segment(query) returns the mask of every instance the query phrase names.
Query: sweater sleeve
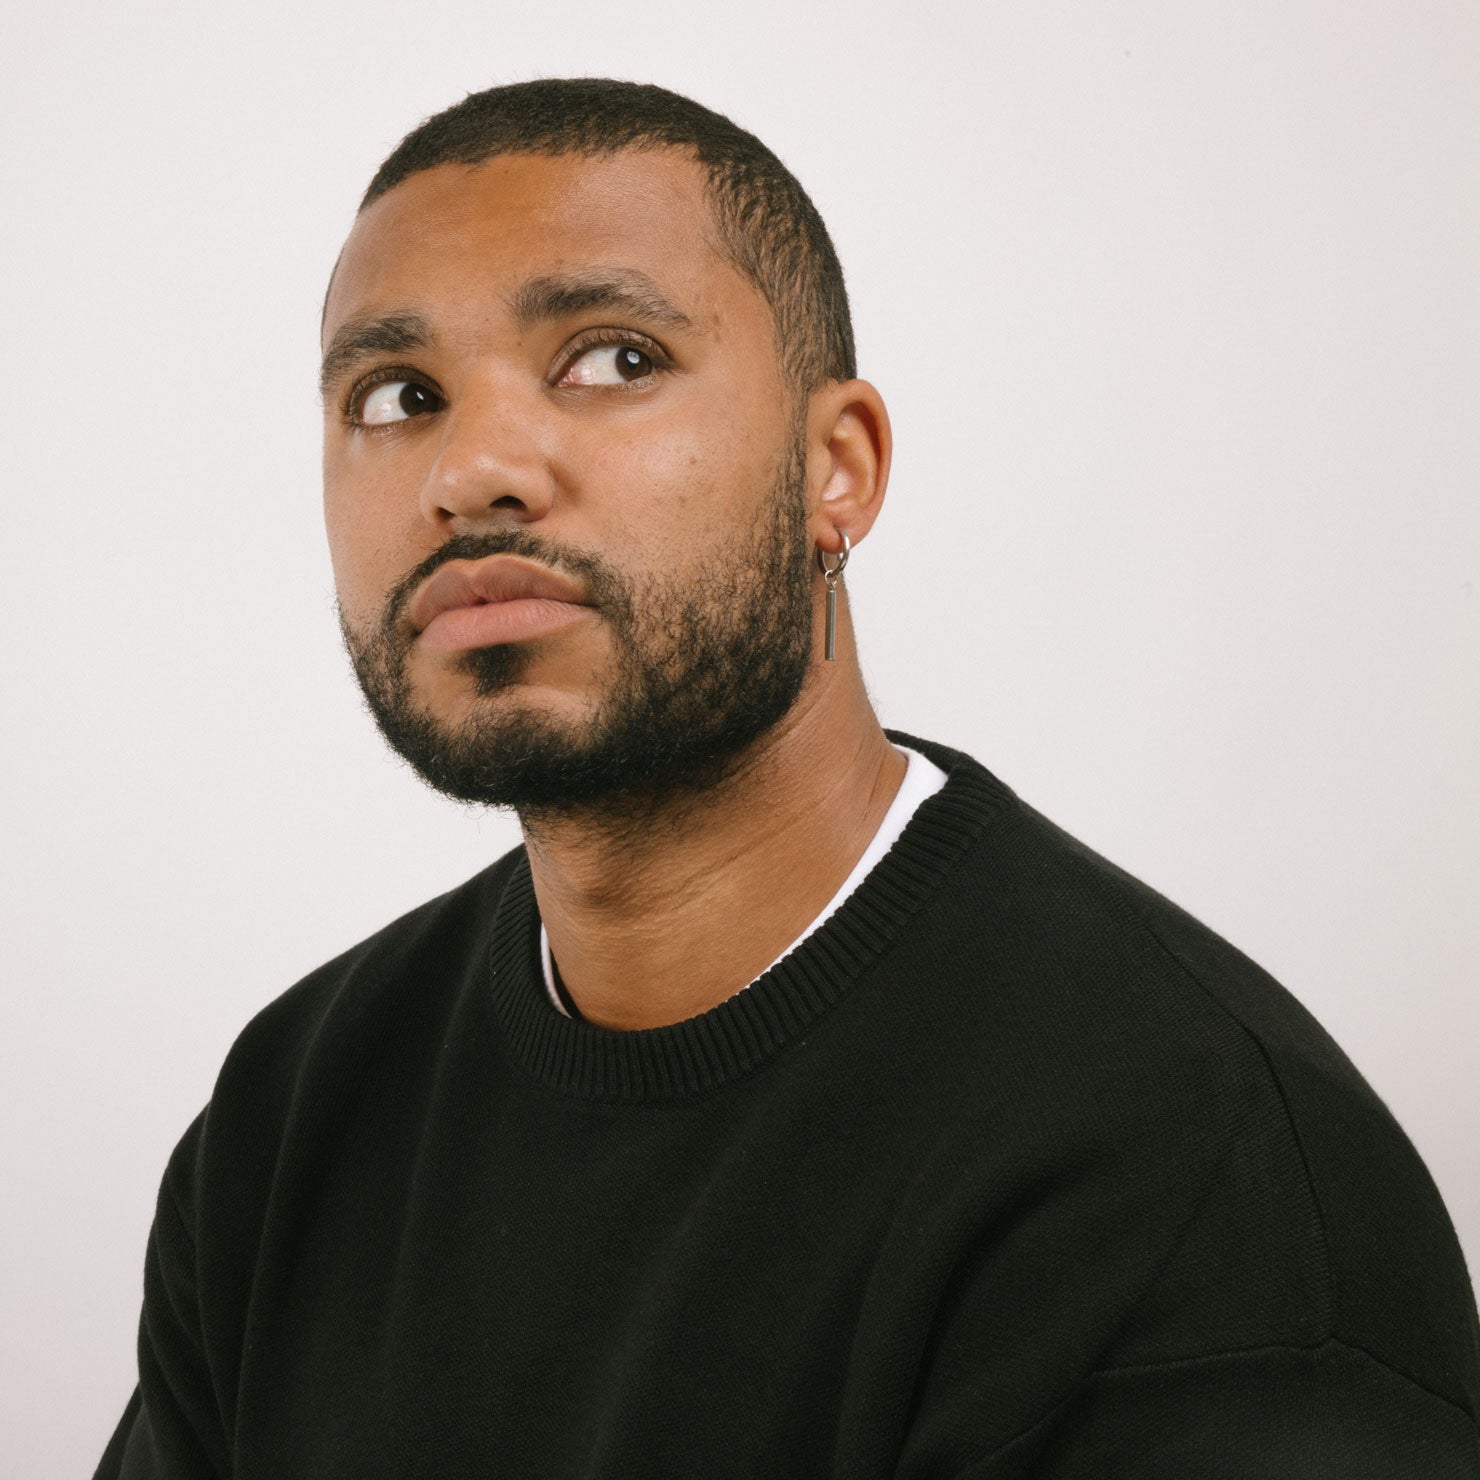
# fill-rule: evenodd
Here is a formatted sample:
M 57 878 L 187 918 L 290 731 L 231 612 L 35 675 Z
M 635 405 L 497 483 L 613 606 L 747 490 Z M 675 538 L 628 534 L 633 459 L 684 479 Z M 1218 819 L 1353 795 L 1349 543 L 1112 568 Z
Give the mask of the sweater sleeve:
M 196 1266 L 192 1208 L 193 1169 L 204 1113 L 179 1142 L 163 1178 L 146 1252 L 143 1304 L 138 1337 L 139 1383 L 101 1460 L 94 1480 L 216 1480 L 229 1474 L 228 1449 L 202 1343 L 196 1293 Z
M 1200 1133 L 1181 1144 L 1154 1123 L 1139 1127 L 1125 1105 L 1085 1164 L 1111 1188 L 1091 1199 L 1062 1177 L 1023 1228 L 1033 1237 L 1014 1262 L 1003 1263 L 1007 1236 L 993 1228 L 961 1266 L 938 1310 L 895 1480 L 1220 1480 L 1480 1480 L 1473 1296 L 1443 1205 L 1411 1147 L 1360 1086 L 1333 1082 L 1318 1105 L 1326 1141 L 1302 1142 L 1274 1077 L 1239 1059 L 1240 1040 L 1230 1038 L 1222 1055 L 1236 1073 L 1223 1087 L 1189 1099 L 1163 1125 L 1189 1120 Z M 1346 1171 L 1349 1188 L 1335 1182 L 1333 1164 Z
M 1093 1373 L 1077 1394 L 1028 1431 L 952 1476 L 950 1480 L 1100 1480 L 1109 1475 L 1135 1476 L 1139 1480 L 1208 1480 L 1231 1475 L 1259 1476 L 1261 1480 L 1480 1480 L 1480 1436 L 1466 1412 L 1358 1349 L 1332 1339 L 1313 1348 L 1274 1347 L 1217 1354 L 1186 1361 Z

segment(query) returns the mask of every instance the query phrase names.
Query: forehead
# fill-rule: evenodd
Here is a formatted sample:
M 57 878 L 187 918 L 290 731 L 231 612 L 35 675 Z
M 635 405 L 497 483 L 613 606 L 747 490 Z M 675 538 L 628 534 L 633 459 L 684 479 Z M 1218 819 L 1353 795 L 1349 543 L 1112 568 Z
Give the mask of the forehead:
M 367 207 L 356 221 L 337 265 L 326 305 L 325 338 L 346 318 L 415 304 L 456 315 L 461 309 L 487 315 L 491 295 L 506 295 L 534 276 L 596 268 L 634 269 L 656 281 L 695 321 L 754 316 L 758 305 L 769 328 L 769 312 L 756 289 L 717 249 L 702 167 L 681 151 L 665 148 L 600 156 L 505 154 L 477 166 L 441 165 L 412 175 Z

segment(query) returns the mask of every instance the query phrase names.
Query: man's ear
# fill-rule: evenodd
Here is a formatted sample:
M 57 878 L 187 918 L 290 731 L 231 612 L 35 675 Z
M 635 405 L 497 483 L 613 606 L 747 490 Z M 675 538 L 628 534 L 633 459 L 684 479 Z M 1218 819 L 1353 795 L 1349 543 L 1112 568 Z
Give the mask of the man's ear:
M 878 390 L 868 381 L 854 379 L 831 383 L 814 393 L 809 405 L 807 442 L 809 531 L 813 543 L 829 555 L 842 552 L 844 533 L 855 546 L 866 536 L 883 504 L 892 452 L 892 435 L 887 411 Z

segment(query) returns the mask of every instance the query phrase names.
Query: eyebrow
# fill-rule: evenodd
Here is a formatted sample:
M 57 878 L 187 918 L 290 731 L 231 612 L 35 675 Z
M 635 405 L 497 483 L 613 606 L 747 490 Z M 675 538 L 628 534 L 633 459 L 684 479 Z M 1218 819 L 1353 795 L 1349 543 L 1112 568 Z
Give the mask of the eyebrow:
M 368 318 L 350 320 L 337 330 L 324 355 L 320 375 L 320 393 L 326 400 L 331 387 L 363 358 L 378 354 L 391 354 L 426 348 L 434 341 L 429 322 L 416 312 L 400 311 Z
M 533 277 L 511 293 L 507 301 L 517 328 L 526 331 L 540 323 L 599 308 L 642 319 L 659 326 L 676 331 L 693 331 L 694 321 L 666 297 L 655 281 L 637 268 Z

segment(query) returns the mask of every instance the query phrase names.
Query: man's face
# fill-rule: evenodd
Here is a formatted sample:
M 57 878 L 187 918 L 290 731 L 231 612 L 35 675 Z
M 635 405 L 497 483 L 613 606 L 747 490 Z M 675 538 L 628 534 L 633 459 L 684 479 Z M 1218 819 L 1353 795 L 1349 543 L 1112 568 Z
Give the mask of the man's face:
M 794 704 L 808 669 L 813 615 L 803 432 L 781 373 L 770 310 L 755 288 L 714 249 L 700 168 L 674 150 L 592 157 L 510 155 L 474 168 L 446 165 L 410 177 L 362 212 L 345 247 L 326 306 L 325 510 L 344 636 L 367 702 L 386 737 L 431 784 L 457 797 L 538 812 L 583 809 L 627 817 L 679 792 L 699 792 Z

